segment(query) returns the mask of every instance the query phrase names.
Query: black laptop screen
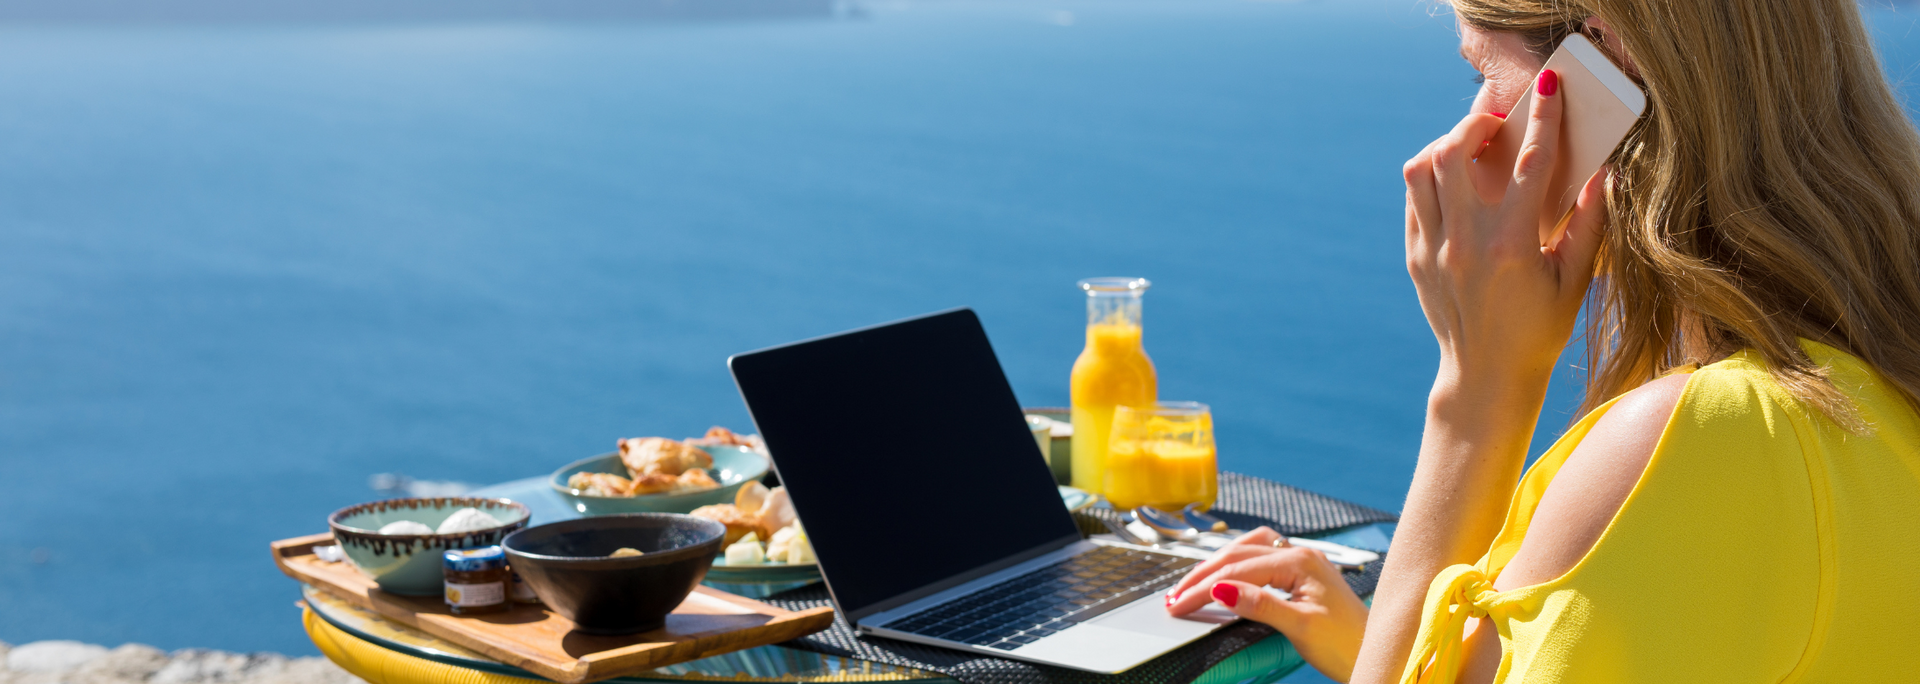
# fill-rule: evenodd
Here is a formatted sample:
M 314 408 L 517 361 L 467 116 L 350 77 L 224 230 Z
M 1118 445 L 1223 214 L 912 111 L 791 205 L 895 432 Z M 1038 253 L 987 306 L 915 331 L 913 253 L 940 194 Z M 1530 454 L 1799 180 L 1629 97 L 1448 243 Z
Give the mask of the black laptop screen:
M 1074 538 L 1077 532 L 976 315 L 963 309 L 732 357 L 730 367 L 813 545 L 832 594 L 843 611 L 855 614 L 889 599 L 1000 560 Z

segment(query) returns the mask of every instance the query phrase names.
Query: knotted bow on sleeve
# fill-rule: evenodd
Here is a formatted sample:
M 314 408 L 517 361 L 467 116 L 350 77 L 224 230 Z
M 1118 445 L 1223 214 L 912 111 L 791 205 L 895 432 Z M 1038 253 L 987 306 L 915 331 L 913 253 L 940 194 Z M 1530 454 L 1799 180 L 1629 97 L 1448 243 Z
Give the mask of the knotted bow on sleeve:
M 1463 645 L 1464 625 L 1469 618 L 1486 617 L 1494 606 L 1492 599 L 1497 594 L 1482 568 L 1463 564 L 1448 567 L 1436 576 L 1429 588 L 1423 610 L 1421 624 L 1401 680 L 1402 684 L 1453 684 L 1458 674 Z

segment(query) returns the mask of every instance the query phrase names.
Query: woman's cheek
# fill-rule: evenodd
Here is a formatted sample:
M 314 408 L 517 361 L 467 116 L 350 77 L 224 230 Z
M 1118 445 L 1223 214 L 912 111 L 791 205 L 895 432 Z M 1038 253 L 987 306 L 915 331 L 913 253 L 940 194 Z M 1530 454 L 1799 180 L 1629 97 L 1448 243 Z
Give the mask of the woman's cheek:
M 1482 91 L 1492 109 L 1488 111 L 1511 115 L 1521 99 L 1533 85 L 1534 74 L 1539 70 L 1506 69 L 1496 78 L 1489 78 Z M 1525 112 L 1519 114 L 1524 118 Z
M 1483 114 L 1494 113 L 1503 114 L 1507 113 L 1507 109 L 1499 108 L 1493 97 L 1491 88 L 1484 85 L 1478 90 L 1471 107 L 1470 113 L 1477 114 Z
M 1472 109 L 1472 113 L 1490 113 L 1504 116 L 1511 113 L 1526 89 L 1526 82 L 1514 87 L 1504 83 L 1497 83 L 1490 81 L 1484 84 L 1476 96 Z

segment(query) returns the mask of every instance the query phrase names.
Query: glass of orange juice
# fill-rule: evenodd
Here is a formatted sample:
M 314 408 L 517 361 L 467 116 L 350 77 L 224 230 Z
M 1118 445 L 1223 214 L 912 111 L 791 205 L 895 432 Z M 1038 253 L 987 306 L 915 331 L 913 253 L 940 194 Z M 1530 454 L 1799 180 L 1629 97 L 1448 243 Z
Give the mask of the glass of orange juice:
M 1145 406 L 1118 406 L 1113 416 L 1102 493 L 1115 508 L 1125 510 L 1144 505 L 1175 512 L 1192 503 L 1209 509 L 1217 499 L 1218 467 L 1209 406 L 1195 402 L 1158 402 Z

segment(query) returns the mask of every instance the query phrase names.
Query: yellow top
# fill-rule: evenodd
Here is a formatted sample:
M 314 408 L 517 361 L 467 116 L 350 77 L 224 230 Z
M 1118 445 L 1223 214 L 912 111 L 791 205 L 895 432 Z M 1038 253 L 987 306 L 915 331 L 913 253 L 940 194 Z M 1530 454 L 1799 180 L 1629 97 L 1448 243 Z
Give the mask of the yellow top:
M 1872 432 L 1852 435 L 1785 393 L 1769 376 L 1758 354 L 1740 354 L 1693 372 L 1643 474 L 1594 547 L 1567 573 L 1546 583 L 1497 592 L 1492 582 L 1517 552 L 1542 495 L 1569 454 L 1612 403 L 1579 420 L 1528 472 L 1515 493 L 1504 528 L 1478 564 L 1449 567 L 1432 582 L 1404 682 L 1452 682 L 1456 676 L 1464 621 L 1488 616 L 1504 647 L 1497 682 L 1859 682 L 1920 680 L 1920 419 L 1899 394 L 1860 360 L 1825 345 L 1801 342 L 1814 361 L 1831 367 L 1834 384 L 1853 399 Z

